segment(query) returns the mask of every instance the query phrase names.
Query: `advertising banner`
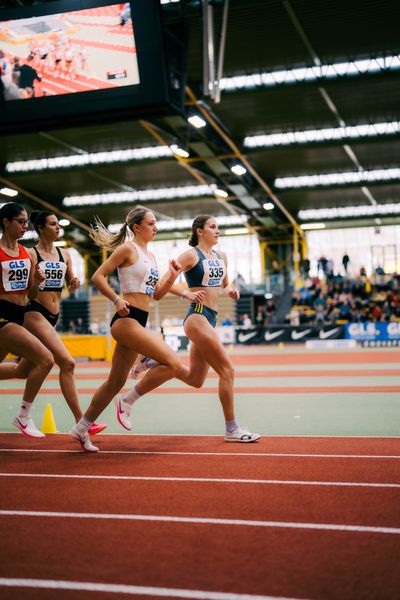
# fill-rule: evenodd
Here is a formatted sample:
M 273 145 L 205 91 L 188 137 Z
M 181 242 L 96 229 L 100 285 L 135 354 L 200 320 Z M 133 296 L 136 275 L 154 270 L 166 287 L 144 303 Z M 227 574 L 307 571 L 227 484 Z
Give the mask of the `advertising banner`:
M 363 342 L 365 341 L 374 342 L 379 341 L 400 340 L 400 322 L 379 323 L 369 322 L 363 323 L 352 323 L 345 325 L 345 335 L 346 339 L 352 339 Z
M 340 339 L 344 337 L 344 330 L 343 326 L 337 326 L 333 325 L 320 327 L 314 325 L 306 326 L 306 325 L 295 327 L 282 325 L 267 328 L 259 327 L 244 329 L 236 329 L 236 343 L 249 345 L 256 344 L 278 344 L 282 342 L 287 343 L 299 343 L 308 340 L 319 340 Z

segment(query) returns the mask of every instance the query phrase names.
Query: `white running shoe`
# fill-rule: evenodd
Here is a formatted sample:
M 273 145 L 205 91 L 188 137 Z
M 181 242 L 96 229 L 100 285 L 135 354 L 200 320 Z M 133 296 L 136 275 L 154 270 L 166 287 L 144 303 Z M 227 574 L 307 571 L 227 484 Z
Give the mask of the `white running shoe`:
M 131 375 L 133 379 L 137 379 L 140 373 L 152 368 L 158 365 L 159 363 L 153 359 L 148 357 L 143 356 L 132 368 L 131 371 Z
M 33 438 L 44 438 L 45 434 L 38 430 L 33 421 L 32 417 L 26 417 L 16 416 L 13 421 L 13 425 L 19 429 L 23 435 Z
M 78 431 L 77 425 L 74 425 L 70 431 L 69 430 L 69 435 L 75 439 L 79 441 L 83 450 L 88 453 L 94 453 L 99 452 L 99 448 L 92 444 L 88 432 L 82 433 Z
M 126 429 L 130 431 L 132 428 L 132 424 L 130 418 L 132 407 L 128 402 L 124 402 L 123 398 L 124 394 L 121 393 L 116 395 L 113 399 L 116 407 L 117 415 L 118 422 Z
M 230 442 L 236 442 L 247 443 L 256 441 L 261 437 L 260 434 L 254 433 L 249 432 L 248 430 L 244 429 L 239 426 L 231 432 L 225 431 L 225 441 Z

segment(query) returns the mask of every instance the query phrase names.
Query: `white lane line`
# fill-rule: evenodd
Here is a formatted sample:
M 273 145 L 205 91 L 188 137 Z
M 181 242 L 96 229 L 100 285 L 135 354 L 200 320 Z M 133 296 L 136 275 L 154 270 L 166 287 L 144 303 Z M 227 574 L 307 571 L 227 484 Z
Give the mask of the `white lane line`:
M 92 592 L 102 592 L 133 595 L 143 595 L 160 597 L 183 598 L 198 600 L 296 600 L 295 598 L 291 598 L 279 596 L 242 594 L 195 590 L 130 585 L 97 583 L 91 582 L 80 582 L 56 580 L 31 579 L 21 578 L 0 578 L 0 586 L 13 587 L 24 587 L 41 589 L 70 590 Z
M 258 527 L 273 528 L 307 529 L 318 530 L 371 533 L 400 535 L 400 528 L 371 526 L 315 523 L 289 522 L 213 518 L 187 517 L 131 514 L 76 513 L 66 512 L 30 511 L 0 510 L 0 516 L 58 518 L 95 519 L 132 521 L 142 521 L 165 522 L 199 524 Z
M 223 456 L 234 457 L 238 456 L 263 457 L 292 457 L 321 458 L 350 459 L 389 459 L 396 460 L 400 459 L 400 455 L 368 455 L 356 454 L 352 455 L 348 454 L 318 454 L 296 453 L 262 453 L 240 452 L 208 452 L 158 451 L 102 450 L 100 454 L 108 454 L 157 455 L 202 456 Z M 56 449 L 32 449 L 24 448 L 20 449 L 6 448 L 0 448 L 0 452 L 48 453 L 67 453 L 76 454 L 81 452 L 76 450 Z
M 128 476 L 78 474 L 58 474 L 26 473 L 0 472 L 0 477 L 15 477 L 38 478 L 84 479 L 136 481 L 156 481 L 179 482 L 213 483 L 252 484 L 293 485 L 316 486 L 362 487 L 381 488 L 400 488 L 400 483 L 385 483 L 351 482 L 312 481 L 296 480 L 279 480 L 245 479 L 211 478 L 185 477 Z
M 290 434 L 286 435 L 282 434 L 269 434 L 262 434 L 264 439 L 272 438 L 273 439 L 319 439 L 324 441 L 332 439 L 337 440 L 360 440 L 373 440 L 380 439 L 387 440 L 387 439 L 400 441 L 399 435 L 350 435 L 346 436 L 338 435 L 327 435 L 321 434 L 317 435 L 311 434 Z M 186 440 L 188 438 L 220 438 L 224 437 L 220 434 L 207 434 L 201 433 L 197 434 L 191 433 L 186 434 L 182 433 L 145 433 L 135 432 L 135 436 L 145 438 L 143 437 L 156 438 L 182 438 Z M 128 436 L 128 434 L 102 432 L 101 437 L 119 437 L 124 438 Z M 0 436 L 20 436 L 20 434 L 15 431 L 1 431 Z M 58 432 L 53 436 L 67 435 L 68 434 Z

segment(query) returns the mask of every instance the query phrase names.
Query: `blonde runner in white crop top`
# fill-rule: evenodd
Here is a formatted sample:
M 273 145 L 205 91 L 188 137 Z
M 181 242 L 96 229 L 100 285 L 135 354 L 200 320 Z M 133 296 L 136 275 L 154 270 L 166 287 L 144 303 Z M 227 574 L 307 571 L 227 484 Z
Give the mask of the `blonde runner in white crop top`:
M 153 297 L 154 293 L 154 289 L 159 279 L 159 274 L 156 262 L 154 256 L 146 253 L 136 243 L 131 242 L 136 249 L 138 257 L 135 263 L 127 267 L 118 267 L 117 271 L 120 283 L 121 293 L 142 293 Z

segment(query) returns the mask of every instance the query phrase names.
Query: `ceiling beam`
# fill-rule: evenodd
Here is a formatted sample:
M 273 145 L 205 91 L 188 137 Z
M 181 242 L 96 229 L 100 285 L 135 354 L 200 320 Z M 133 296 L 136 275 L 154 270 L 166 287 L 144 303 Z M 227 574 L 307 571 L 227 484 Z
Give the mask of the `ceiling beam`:
M 304 233 L 295 219 L 282 203 L 278 197 L 272 189 L 258 173 L 250 163 L 246 157 L 228 134 L 224 131 L 205 107 L 203 103 L 198 101 L 195 95 L 190 88 L 186 87 L 186 92 L 192 104 L 196 105 L 198 109 L 210 124 L 232 151 L 236 157 L 240 159 L 260 186 L 275 203 L 301 237 L 304 237 Z
M 46 209 L 59 216 L 68 220 L 73 223 L 79 228 L 83 230 L 88 233 L 91 231 L 91 227 L 82 222 L 71 214 L 67 213 L 58 207 L 48 202 L 42 198 L 11 181 L 1 176 L 0 177 L 0 182 L 9 187 L 16 190 L 23 195 Z

